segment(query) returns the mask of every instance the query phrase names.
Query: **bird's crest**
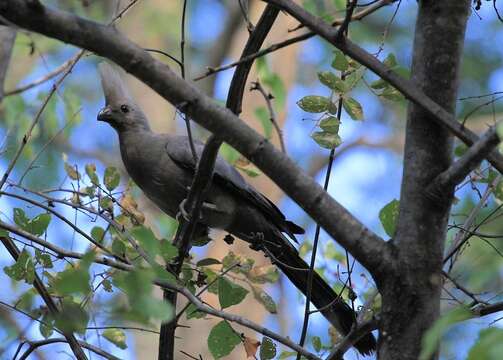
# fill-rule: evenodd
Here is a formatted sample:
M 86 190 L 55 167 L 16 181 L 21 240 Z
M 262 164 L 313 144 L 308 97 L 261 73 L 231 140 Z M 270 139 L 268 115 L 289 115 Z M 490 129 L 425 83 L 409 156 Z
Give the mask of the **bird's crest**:
M 118 71 L 114 66 L 108 63 L 103 62 L 99 64 L 99 71 L 101 79 L 101 83 L 107 105 L 123 103 L 134 103 L 132 96 L 131 96 L 127 87 L 121 77 Z

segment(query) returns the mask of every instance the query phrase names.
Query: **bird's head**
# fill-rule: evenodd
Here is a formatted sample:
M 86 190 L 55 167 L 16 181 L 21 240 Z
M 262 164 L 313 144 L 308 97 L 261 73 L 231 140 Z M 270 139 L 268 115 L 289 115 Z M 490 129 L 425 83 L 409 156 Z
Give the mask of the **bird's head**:
M 112 65 L 102 62 L 99 66 L 100 77 L 105 99 L 106 106 L 100 110 L 97 116 L 97 120 L 107 122 L 119 132 L 127 130 L 150 130 L 148 122 L 140 107 L 135 103 L 127 88 L 121 78 L 117 70 L 114 69 Z

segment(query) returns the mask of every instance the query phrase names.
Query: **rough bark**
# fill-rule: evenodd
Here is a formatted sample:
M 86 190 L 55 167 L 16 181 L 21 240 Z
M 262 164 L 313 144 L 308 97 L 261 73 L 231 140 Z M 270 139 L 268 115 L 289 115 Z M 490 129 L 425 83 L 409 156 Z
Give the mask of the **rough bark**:
M 435 177 L 448 168 L 452 160 L 452 136 L 446 129 L 432 121 L 430 114 L 418 105 L 410 104 L 408 113 L 404 161 L 404 173 L 401 192 L 400 212 L 394 244 L 396 259 L 393 275 L 379 281 L 383 302 L 379 355 L 380 359 L 417 359 L 420 351 L 422 336 L 439 316 L 441 283 L 442 258 L 448 218 L 454 189 L 441 201 L 426 196 L 425 189 Z M 450 113 L 454 113 L 465 28 L 470 6 L 470 0 L 429 1 L 420 1 L 415 34 L 412 73 L 413 81 L 432 99 Z

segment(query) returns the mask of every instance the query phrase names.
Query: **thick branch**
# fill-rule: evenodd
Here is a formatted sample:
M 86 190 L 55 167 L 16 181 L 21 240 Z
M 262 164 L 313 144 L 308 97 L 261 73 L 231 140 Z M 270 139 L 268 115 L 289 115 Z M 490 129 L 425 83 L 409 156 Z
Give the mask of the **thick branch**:
M 337 29 L 331 26 L 320 18 L 314 16 L 290 0 L 262 0 L 276 5 L 294 17 L 300 22 L 349 56 L 375 73 L 385 80 L 402 93 L 406 98 L 425 109 L 431 115 L 431 119 L 435 121 L 448 129 L 465 143 L 471 145 L 478 140 L 478 136 L 465 127 L 460 123 L 456 121 L 455 116 L 447 111 L 441 106 L 425 94 L 414 80 L 410 80 L 402 77 L 387 67 L 381 62 L 362 48 L 347 39 L 342 39 L 338 42 L 336 37 Z M 497 151 L 493 151 L 486 157 L 496 169 L 503 174 L 503 157 Z
M 193 86 L 176 75 L 168 66 L 153 58 L 148 53 L 113 29 L 63 12 L 46 8 L 32 9 L 23 0 L 7 0 L 0 3 L 0 15 L 20 26 L 92 51 L 113 61 L 145 83 L 174 105 L 186 104 L 185 108 L 188 115 L 204 127 L 235 148 L 255 164 L 276 183 L 337 241 L 351 252 L 356 259 L 372 272 L 384 271 L 391 262 L 391 257 L 385 242 L 367 228 L 330 196 L 289 158 L 277 150 L 269 142 L 248 126 L 229 110 L 220 106 Z

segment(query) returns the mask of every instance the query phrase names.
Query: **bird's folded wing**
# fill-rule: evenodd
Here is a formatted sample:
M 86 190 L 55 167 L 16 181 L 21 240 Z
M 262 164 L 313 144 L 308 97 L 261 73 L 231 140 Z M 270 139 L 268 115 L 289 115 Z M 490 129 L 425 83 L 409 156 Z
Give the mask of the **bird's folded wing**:
M 278 229 L 287 233 L 293 238 L 295 233 L 303 233 L 303 229 L 292 223 L 286 220 L 284 215 L 272 202 L 246 182 L 239 172 L 231 165 L 218 155 L 215 165 L 214 176 L 214 182 L 223 188 L 227 189 L 237 196 L 248 202 L 257 208 L 269 219 L 278 226 Z M 184 136 L 178 136 L 170 139 L 166 145 L 166 150 L 171 159 L 179 166 L 188 170 L 195 172 L 196 165 L 190 147 L 188 138 Z M 204 148 L 204 144 L 198 141 L 193 141 L 198 157 L 200 157 Z

